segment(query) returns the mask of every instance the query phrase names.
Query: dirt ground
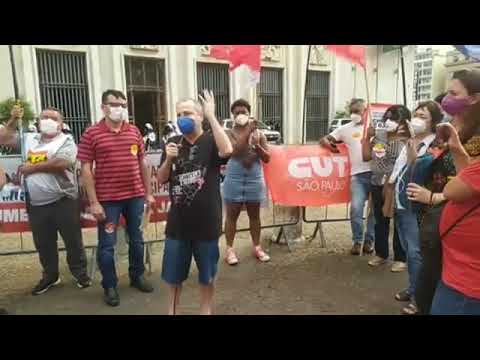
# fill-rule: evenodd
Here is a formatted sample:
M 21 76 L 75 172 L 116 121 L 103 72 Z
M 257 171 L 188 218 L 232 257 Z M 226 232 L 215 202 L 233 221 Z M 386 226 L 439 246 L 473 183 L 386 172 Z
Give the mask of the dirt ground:
M 237 235 L 236 242 L 240 264 L 231 268 L 222 260 L 226 242 L 221 238 L 221 258 L 217 285 L 216 306 L 215 313 L 221 315 L 272 315 L 276 314 L 307 315 L 313 314 L 326 315 L 332 314 L 339 315 L 398 315 L 402 305 L 394 300 L 394 293 L 407 285 L 407 273 L 391 274 L 389 264 L 373 270 L 367 263 L 370 256 L 354 257 L 348 254 L 351 243 L 350 222 L 336 222 L 323 225 L 327 248 L 322 248 L 318 236 L 310 242 L 305 241 L 295 244 L 290 252 L 286 245 L 270 244 L 272 230 L 264 230 L 262 234 L 263 241 L 271 256 L 271 262 L 263 264 L 256 261 L 251 255 L 251 244 L 248 232 L 242 232 Z M 103 304 L 99 271 L 95 275 L 94 287 L 82 290 L 76 287 L 66 265 L 64 252 L 60 254 L 62 284 L 40 296 L 31 296 L 30 292 L 39 279 L 40 271 L 37 255 L 28 255 L 0 257 L 0 307 L 6 307 L 10 313 L 21 315 L 42 314 L 54 315 L 71 314 L 116 314 L 161 315 L 166 313 L 167 303 L 167 289 L 160 277 L 163 243 L 153 245 L 152 272 L 148 276 L 155 286 L 153 294 L 143 294 L 128 286 L 126 251 L 124 244 L 120 242 L 118 251 L 119 255 L 118 270 L 120 279 L 119 290 L 122 304 L 116 308 L 111 308 Z M 198 314 L 197 268 L 192 264 L 191 275 L 184 285 L 179 310 L 180 314 Z M 0 252 L 19 250 L 19 238 L 0 234 Z M 343 217 L 346 212 L 345 207 L 329 208 L 328 218 Z M 146 238 L 162 237 L 161 225 L 155 228 L 151 224 Z M 324 208 L 308 212 L 308 219 L 320 219 L 326 216 Z M 273 223 L 272 208 L 262 210 L 264 225 Z M 85 245 L 95 245 L 95 231 L 89 230 L 85 232 Z M 314 224 L 304 224 L 303 233 L 307 237 L 313 233 Z M 31 239 L 24 234 L 23 249 L 32 249 Z M 240 227 L 247 226 L 246 218 L 242 216 Z M 284 220 L 276 216 L 276 223 Z M 90 261 L 90 251 L 86 251 Z

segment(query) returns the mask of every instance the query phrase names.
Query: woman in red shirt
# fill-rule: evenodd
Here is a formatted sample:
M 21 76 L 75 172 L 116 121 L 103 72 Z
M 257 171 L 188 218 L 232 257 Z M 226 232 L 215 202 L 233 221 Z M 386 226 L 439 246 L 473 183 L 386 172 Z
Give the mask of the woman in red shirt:
M 447 128 L 450 137 L 448 144 L 453 156 L 458 175 L 446 184 L 443 193 L 444 197 L 449 201 L 442 214 L 440 226 L 440 232 L 442 239 L 443 265 L 442 272 L 442 279 L 436 290 L 431 311 L 431 315 L 480 315 L 480 244 L 478 236 L 480 232 L 480 160 L 470 158 L 461 144 L 455 128 L 448 123 L 441 126 Z M 473 107 L 480 108 L 480 102 Z

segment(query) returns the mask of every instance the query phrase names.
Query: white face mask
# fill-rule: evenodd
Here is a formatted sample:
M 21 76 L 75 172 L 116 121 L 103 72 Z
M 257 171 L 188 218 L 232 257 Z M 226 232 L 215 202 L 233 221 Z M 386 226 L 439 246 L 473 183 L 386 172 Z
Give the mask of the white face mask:
M 114 107 L 110 106 L 110 113 L 109 117 L 112 121 L 117 122 L 119 122 L 125 120 L 125 117 L 124 110 L 127 110 L 120 107 Z M 128 119 L 128 114 L 127 117 Z
M 387 132 L 395 132 L 398 128 L 399 127 L 398 123 L 395 122 L 389 119 L 387 119 L 384 124 L 384 126 Z
M 248 123 L 249 119 L 247 115 L 241 114 L 239 114 L 234 120 L 236 124 L 240 126 L 244 126 Z
M 59 123 L 58 124 L 55 120 L 48 118 L 46 119 L 41 119 L 40 122 L 40 132 L 45 135 L 52 136 L 56 135 L 60 132 L 60 128 Z
M 129 114 L 127 109 L 123 109 L 123 119 L 121 119 L 127 122 L 129 121 Z
M 425 121 L 419 118 L 413 118 L 411 121 L 411 125 L 415 135 L 419 134 L 423 134 L 427 131 L 427 127 Z
M 156 138 L 155 132 L 154 134 L 153 132 L 148 134 L 148 138 L 151 142 L 155 142 Z
M 362 116 L 358 114 L 354 114 L 353 112 L 350 117 L 352 121 L 354 124 L 358 124 L 362 122 Z

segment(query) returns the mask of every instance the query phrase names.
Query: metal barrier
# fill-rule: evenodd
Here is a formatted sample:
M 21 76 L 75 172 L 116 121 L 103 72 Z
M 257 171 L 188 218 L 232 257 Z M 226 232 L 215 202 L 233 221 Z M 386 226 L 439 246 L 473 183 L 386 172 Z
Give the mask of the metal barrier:
M 165 241 L 164 235 L 160 233 L 161 224 L 165 224 L 165 222 L 155 222 L 148 225 L 147 231 L 144 231 L 145 261 L 149 274 L 152 274 L 152 260 L 153 250 L 152 246 Z M 270 239 L 270 242 L 280 245 L 286 245 L 291 252 L 291 249 L 286 237 L 284 227 L 297 225 L 301 219 L 299 215 L 291 221 L 277 223 L 277 217 L 275 213 L 276 209 L 274 205 L 270 203 L 268 209 L 272 209 L 272 222 L 267 222 L 261 226 L 261 230 L 280 228 L 279 232 L 275 240 Z M 38 254 L 34 248 L 26 246 L 25 232 L 19 232 L 17 233 L 10 233 L 6 234 L 0 233 L 0 242 L 2 242 L 2 237 L 18 236 L 20 248 L 18 250 L 0 251 L 0 257 Z M 96 258 L 97 252 L 97 245 L 88 244 L 83 246 L 88 253 L 89 265 L 89 274 L 93 280 L 95 277 L 97 266 Z M 123 239 L 128 245 L 128 236 L 124 233 L 125 229 L 123 227 L 119 227 L 117 235 L 117 241 L 115 255 L 117 263 L 120 257 L 119 248 Z M 96 241 L 96 229 L 82 229 L 84 234 L 87 232 L 95 233 L 95 243 Z M 249 227 L 237 229 L 237 233 L 249 231 Z M 59 252 L 63 252 L 67 250 L 63 246 L 59 248 Z M 280 242 L 283 236 L 284 242 Z M 260 210 L 265 212 L 265 208 Z M 34 241 L 30 241 L 32 246 Z
M 326 223 L 341 222 L 350 221 L 349 211 L 350 207 L 350 203 L 345 204 L 345 217 L 341 218 L 328 218 L 329 206 L 322 207 L 325 213 L 324 218 L 320 219 L 307 219 L 307 208 L 302 206 L 302 219 L 304 223 L 315 223 L 316 225 L 313 233 L 310 237 L 310 241 L 313 241 L 317 236 L 318 233 L 320 236 L 321 247 L 324 248 L 326 247 L 326 242 L 325 235 L 323 229 L 323 224 Z
M 304 223 L 310 224 L 315 223 L 316 225 L 314 230 L 310 238 L 310 242 L 314 240 L 319 233 L 320 237 L 321 247 L 324 248 L 326 247 L 326 240 L 323 228 L 323 224 L 328 223 L 343 222 L 350 221 L 350 211 L 351 203 L 346 203 L 348 204 L 344 204 L 345 210 L 345 217 L 339 217 L 329 218 L 328 215 L 330 206 L 320 207 L 324 209 L 325 216 L 321 219 L 307 219 L 307 208 L 302 206 L 302 219 Z M 364 212 L 363 220 L 365 221 L 367 217 Z M 366 212 L 370 211 L 369 207 L 367 207 Z M 335 205 L 336 207 L 341 206 L 339 205 Z
M 299 211 L 296 217 L 287 221 L 277 223 L 277 219 L 276 210 L 279 208 L 270 201 L 268 208 L 272 208 L 272 224 L 262 222 L 261 230 L 272 229 L 279 229 L 278 233 L 275 240 L 270 240 L 270 242 L 280 245 L 286 245 L 291 252 L 290 245 L 285 234 L 285 227 L 298 225 L 301 219 Z M 237 233 L 250 231 L 249 227 L 241 228 L 236 230 Z M 265 212 L 265 208 L 263 208 L 260 215 L 262 218 L 262 212 Z M 283 236 L 284 241 L 282 244 L 281 240 Z

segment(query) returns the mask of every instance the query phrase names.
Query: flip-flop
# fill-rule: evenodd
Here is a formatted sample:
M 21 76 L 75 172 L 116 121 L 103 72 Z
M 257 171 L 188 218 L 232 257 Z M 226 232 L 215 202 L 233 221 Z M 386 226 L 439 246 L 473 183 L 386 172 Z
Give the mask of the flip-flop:
M 401 302 L 405 302 L 410 301 L 411 297 L 407 290 L 405 290 L 396 294 L 395 297 L 396 300 Z
M 419 311 L 416 305 L 412 303 L 409 303 L 407 306 L 402 309 L 402 313 L 405 315 L 417 315 Z

